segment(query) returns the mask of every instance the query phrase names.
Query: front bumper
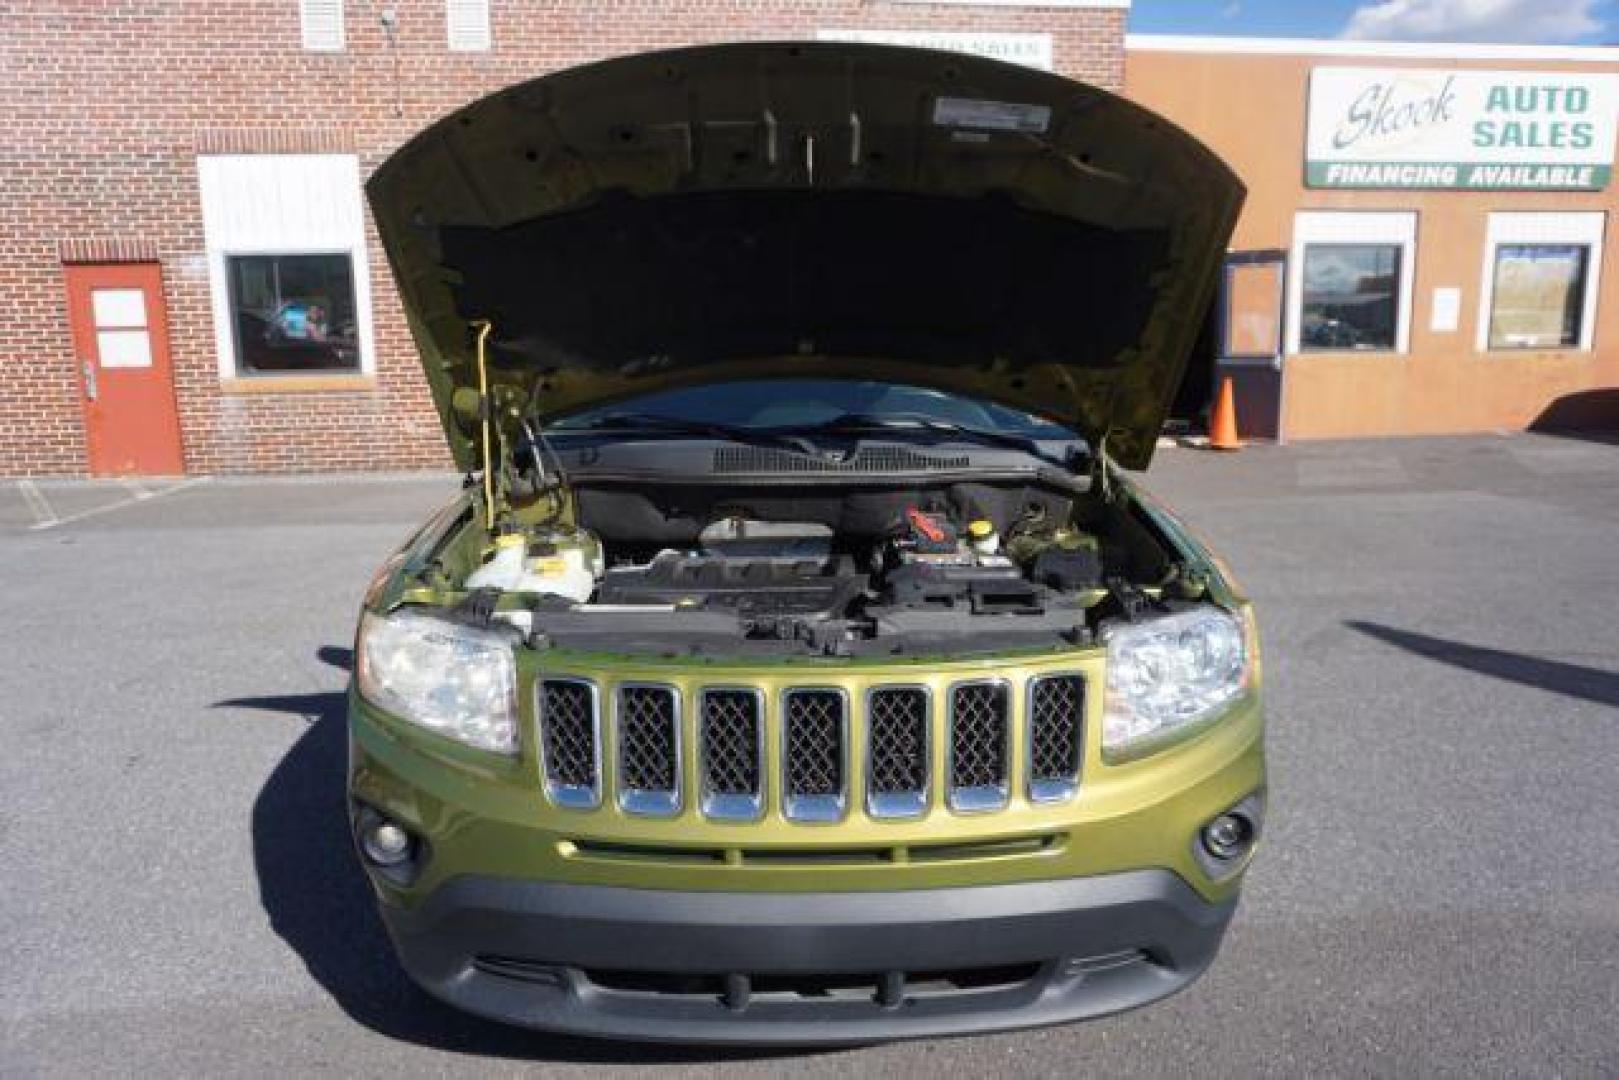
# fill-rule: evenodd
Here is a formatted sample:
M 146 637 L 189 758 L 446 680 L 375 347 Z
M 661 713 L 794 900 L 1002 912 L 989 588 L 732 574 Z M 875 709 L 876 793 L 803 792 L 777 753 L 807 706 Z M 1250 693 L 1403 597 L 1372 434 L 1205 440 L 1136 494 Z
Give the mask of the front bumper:
M 655 890 L 467 876 L 447 881 L 413 909 L 384 904 L 381 911 L 405 969 L 427 992 L 463 1009 L 507 1023 L 592 1036 L 673 1042 L 794 1045 L 855 1043 L 1012 1029 L 1093 1017 L 1148 1003 L 1189 985 L 1210 965 L 1235 908 L 1236 896 L 1211 904 L 1169 870 L 1143 870 L 1067 880 L 893 892 L 761 894 Z
M 613 1038 L 740 1044 L 843 1044 L 1011 1029 L 1087 1018 L 1151 1002 L 1188 984 L 1206 968 L 1219 946 L 1253 849 L 1226 867 L 1206 866 L 1197 836 L 1213 817 L 1250 800 L 1256 826 L 1264 814 L 1263 718 L 1257 694 L 1184 742 L 1139 760 L 1108 762 L 1100 747 L 1102 695 L 1088 695 L 1081 787 L 1067 802 L 1035 802 L 1018 783 L 998 812 L 957 813 L 935 783 L 927 812 L 912 820 L 875 820 L 857 797 L 835 826 L 791 822 L 770 799 L 758 820 L 747 824 L 710 820 L 690 796 L 669 818 L 634 816 L 610 795 L 585 810 L 556 806 L 543 797 L 535 737 L 512 759 L 462 749 L 351 699 L 350 793 L 357 819 L 368 807 L 412 832 L 425 852 L 401 875 L 366 867 L 403 966 L 426 990 L 460 1008 L 514 1024 Z M 679 684 L 686 700 L 704 684 L 761 684 L 772 702 L 783 687 L 826 675 L 597 662 L 589 669 L 601 681 L 648 680 Z M 1014 665 L 938 664 L 860 669 L 857 682 L 926 681 L 939 701 L 952 680 L 991 673 L 1081 670 L 1100 686 L 1099 660 L 1088 653 Z M 1020 717 L 1012 723 L 1009 777 L 1026 775 L 1027 743 Z M 932 774 L 945 776 L 941 717 L 935 717 Z M 781 791 L 780 754 L 766 753 L 766 790 Z M 850 790 L 863 791 L 862 759 L 856 754 Z M 682 745 L 696 746 L 695 721 L 686 715 Z M 857 709 L 850 745 L 864 745 Z M 609 721 L 603 760 L 615 760 Z M 779 740 L 777 717 L 767 713 L 766 729 Z

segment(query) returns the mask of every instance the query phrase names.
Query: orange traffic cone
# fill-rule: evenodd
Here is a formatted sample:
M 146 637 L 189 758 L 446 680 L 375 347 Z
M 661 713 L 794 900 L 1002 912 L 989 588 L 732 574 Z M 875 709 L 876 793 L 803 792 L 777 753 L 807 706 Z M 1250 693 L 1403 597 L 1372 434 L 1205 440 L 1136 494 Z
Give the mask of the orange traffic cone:
M 1219 396 L 1211 417 L 1209 445 L 1211 449 L 1226 451 L 1235 451 L 1241 449 L 1242 444 L 1239 439 L 1237 429 L 1233 384 L 1230 376 L 1226 376 L 1222 382 Z

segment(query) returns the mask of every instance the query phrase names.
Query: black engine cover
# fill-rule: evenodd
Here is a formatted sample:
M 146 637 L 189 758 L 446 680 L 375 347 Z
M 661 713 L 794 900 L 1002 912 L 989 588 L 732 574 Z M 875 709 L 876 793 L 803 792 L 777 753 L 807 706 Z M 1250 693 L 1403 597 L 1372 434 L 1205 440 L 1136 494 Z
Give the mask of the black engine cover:
M 729 609 L 742 613 L 834 617 L 843 615 L 851 602 L 867 587 L 867 576 L 856 571 L 853 560 L 846 556 L 823 558 L 778 558 L 703 556 L 668 551 L 658 554 L 648 566 L 607 570 L 596 599 L 601 604 L 675 604 L 683 606 Z

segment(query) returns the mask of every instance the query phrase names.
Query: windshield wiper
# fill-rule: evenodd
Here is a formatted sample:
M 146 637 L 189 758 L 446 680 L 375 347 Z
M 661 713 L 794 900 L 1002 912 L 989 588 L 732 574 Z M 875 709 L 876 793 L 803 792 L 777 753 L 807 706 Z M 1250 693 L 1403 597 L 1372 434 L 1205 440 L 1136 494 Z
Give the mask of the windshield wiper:
M 1047 454 L 1038 440 L 1032 437 L 963 425 L 922 414 L 899 413 L 881 414 L 845 413 L 824 422 L 796 429 L 803 434 L 840 432 L 847 433 L 878 431 L 923 431 L 1019 451 L 1043 464 L 1035 471 L 1040 480 L 1050 485 L 1075 494 L 1087 494 L 1091 488 L 1088 481 L 1073 472 L 1073 462 Z M 1072 443 L 1079 440 L 1071 436 L 1064 440 L 1052 440 Z
M 791 430 L 801 434 L 876 431 L 917 431 L 939 434 L 984 444 L 1020 451 L 1043 461 L 1066 468 L 1065 462 L 1048 456 L 1037 440 L 1029 436 L 974 427 L 919 414 L 899 413 L 879 414 L 845 413 L 822 422 Z
M 601 414 L 577 423 L 564 423 L 552 426 L 549 430 L 553 433 L 573 431 L 615 431 L 658 434 L 680 437 L 704 438 L 741 444 L 777 447 L 801 454 L 813 454 L 815 449 L 804 440 L 782 432 L 744 427 L 709 421 L 689 420 L 657 414 L 615 411 Z

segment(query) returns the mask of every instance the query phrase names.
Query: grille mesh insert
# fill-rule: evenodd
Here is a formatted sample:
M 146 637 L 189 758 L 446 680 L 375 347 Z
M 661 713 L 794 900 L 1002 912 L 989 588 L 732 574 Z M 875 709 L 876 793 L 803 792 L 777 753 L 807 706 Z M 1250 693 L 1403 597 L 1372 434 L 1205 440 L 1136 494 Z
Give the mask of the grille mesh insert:
M 1006 686 L 1000 684 L 972 683 L 954 687 L 952 693 L 951 766 L 951 786 L 956 789 L 992 788 L 1004 784 L 1006 777 L 1008 694 Z
M 1034 685 L 1030 699 L 1030 775 L 1034 781 L 1072 781 L 1078 776 L 1081 759 L 1081 735 L 1084 704 L 1084 680 L 1077 676 L 1058 676 L 1039 680 Z
M 761 764 L 759 750 L 760 699 L 750 690 L 706 690 L 702 696 L 703 786 L 707 793 L 722 795 L 757 795 L 761 789 Z
M 928 705 L 926 692 L 919 688 L 886 688 L 873 691 L 869 698 L 869 752 L 868 773 L 870 790 L 878 795 L 920 792 L 926 788 Z
M 541 680 L 539 692 L 539 712 L 546 773 L 551 783 L 582 788 L 594 788 L 597 784 L 594 703 L 591 688 L 583 683 L 560 680 Z
M 676 698 L 673 690 L 667 687 L 627 686 L 619 690 L 617 721 L 619 760 L 619 784 L 622 789 L 662 792 L 674 791 L 678 785 L 677 764 Z
M 822 690 L 796 690 L 786 694 L 784 719 L 785 751 L 784 787 L 790 796 L 836 796 L 843 791 L 843 766 L 844 698 L 838 692 Z

